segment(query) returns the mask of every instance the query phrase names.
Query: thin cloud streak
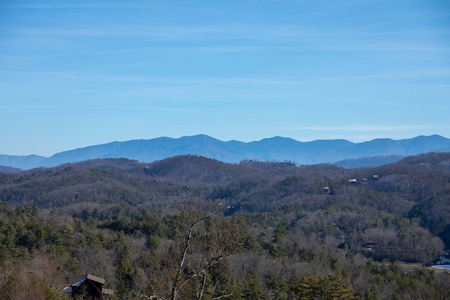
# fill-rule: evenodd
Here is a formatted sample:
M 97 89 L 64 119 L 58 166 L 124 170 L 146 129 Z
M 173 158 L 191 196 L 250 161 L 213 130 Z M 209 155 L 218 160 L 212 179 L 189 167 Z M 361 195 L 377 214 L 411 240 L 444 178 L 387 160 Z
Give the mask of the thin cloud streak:
M 381 131 L 388 132 L 403 131 L 407 130 L 438 129 L 442 129 L 442 127 L 429 126 L 411 125 L 400 125 L 388 126 L 372 125 L 368 125 L 354 124 L 356 125 L 340 126 L 306 126 L 284 127 L 271 127 L 265 129 L 288 130 L 293 130 L 316 131 L 330 131 L 341 132 L 339 131 L 345 132 L 349 131 L 362 132 L 376 132 Z
M 62 28 L 15 28 L 4 30 L 4 34 L 9 34 L 16 39 L 21 39 L 22 48 L 27 46 L 26 39 L 35 48 L 47 49 L 52 46 L 56 49 L 66 46 L 68 51 L 58 51 L 50 55 L 55 56 L 73 55 L 73 51 L 85 55 L 104 55 L 112 52 L 107 46 L 101 51 L 95 50 L 91 47 L 85 47 L 85 43 L 80 43 L 79 39 L 95 39 L 102 38 L 130 40 L 130 43 L 123 43 L 116 53 L 127 54 L 147 53 L 160 50 L 181 53 L 188 51 L 192 53 L 216 53 L 278 51 L 288 51 L 292 52 L 305 51 L 371 52 L 375 53 L 392 52 L 398 53 L 409 52 L 450 53 L 450 47 L 449 43 L 431 44 L 427 42 L 428 36 L 438 35 L 444 37 L 450 37 L 450 31 L 436 30 L 411 31 L 329 30 L 318 30 L 300 26 L 245 24 L 221 24 L 213 26 L 159 26 L 151 25 L 147 26 L 117 25 L 106 26 L 93 24 L 88 27 Z M 175 41 L 195 43 L 189 47 L 167 47 L 166 43 Z M 127 49 L 126 44 L 133 44 L 134 39 L 141 39 L 140 46 Z M 220 43 L 223 45 L 204 45 L 202 41 Z M 41 46 L 36 45 L 36 41 L 43 41 Z M 415 42 L 411 43 L 411 37 Z
M 82 8 L 82 9 L 89 8 L 115 8 L 119 9 L 126 8 L 136 8 L 147 7 L 146 5 L 135 3 L 106 3 L 102 4 L 98 3 L 79 3 L 75 4 L 54 4 L 50 5 L 36 4 L 22 4 L 0 5 L 4 8 L 17 9 L 61 9 Z
M 269 25 L 247 24 L 222 24 L 213 26 L 156 26 L 152 25 L 146 26 L 122 26 L 116 25 L 91 27 L 87 28 L 80 27 L 73 29 L 63 29 L 65 28 L 52 29 L 18 28 L 5 31 L 7 33 L 19 35 L 23 34 L 36 35 L 48 35 L 102 37 L 143 36 L 171 39 L 189 38 L 202 39 L 222 39 L 271 40 L 274 38 L 289 41 L 298 41 L 298 38 L 322 38 L 329 39 L 331 38 L 339 40 L 350 37 L 360 38 L 377 37 L 392 37 L 397 38 L 400 36 L 427 36 L 431 34 L 450 34 L 450 31 L 437 30 L 415 31 L 379 31 L 357 30 L 324 30 L 310 29 L 306 27 L 287 25 Z
M 354 75 L 319 76 L 313 77 L 309 76 L 304 79 L 288 77 L 283 78 L 277 77 L 202 77 L 196 78 L 188 77 L 136 76 L 110 75 L 105 73 L 71 72 L 44 72 L 22 71 L 0 70 L 0 74 L 9 75 L 16 75 L 37 77 L 48 76 L 87 80 L 99 82 L 109 82 L 113 83 L 120 82 L 148 83 L 187 84 L 267 84 L 280 85 L 315 84 L 332 83 L 346 83 L 352 85 L 356 81 L 360 83 L 364 81 L 382 80 L 386 80 L 390 81 L 398 79 L 402 80 L 409 79 L 419 79 L 439 77 L 450 77 L 450 70 L 445 68 L 427 68 L 423 69 L 415 69 L 403 71 L 380 72 Z

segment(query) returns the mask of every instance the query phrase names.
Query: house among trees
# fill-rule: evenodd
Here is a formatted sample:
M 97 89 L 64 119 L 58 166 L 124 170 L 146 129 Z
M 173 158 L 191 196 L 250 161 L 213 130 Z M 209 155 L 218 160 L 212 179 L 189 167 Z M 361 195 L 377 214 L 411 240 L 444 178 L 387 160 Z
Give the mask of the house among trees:
M 324 193 L 328 194 L 332 194 L 332 190 L 329 186 L 325 186 L 323 189 Z
M 437 265 L 446 265 L 450 264 L 450 257 L 448 256 L 442 255 L 438 257 L 438 261 L 434 263 Z
M 107 289 L 105 287 L 105 280 L 90 274 L 85 275 L 78 275 L 72 276 L 69 282 L 75 282 L 69 286 L 65 287 L 63 291 L 68 294 L 73 298 L 77 299 L 100 300 L 111 299 L 114 293 L 113 290 Z

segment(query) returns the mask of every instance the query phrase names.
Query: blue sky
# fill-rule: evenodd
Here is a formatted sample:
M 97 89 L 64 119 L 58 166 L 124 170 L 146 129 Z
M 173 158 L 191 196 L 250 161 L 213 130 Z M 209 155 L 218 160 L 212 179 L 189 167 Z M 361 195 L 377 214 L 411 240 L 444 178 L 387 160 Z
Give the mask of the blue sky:
M 300 141 L 342 138 L 357 142 L 383 137 L 399 139 L 436 133 L 450 138 L 450 2 L 446 0 L 316 0 L 165 1 L 34 1 L 0 1 L 0 153 L 22 155 L 35 154 L 47 156 L 65 150 L 114 141 L 205 134 L 223 140 L 252 141 L 274 136 L 290 137 Z

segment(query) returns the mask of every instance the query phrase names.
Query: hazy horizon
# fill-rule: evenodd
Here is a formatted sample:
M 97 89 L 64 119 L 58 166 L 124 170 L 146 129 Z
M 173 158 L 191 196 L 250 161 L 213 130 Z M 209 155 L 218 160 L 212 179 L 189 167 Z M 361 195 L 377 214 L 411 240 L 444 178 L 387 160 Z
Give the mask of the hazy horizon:
M 345 140 L 355 144 L 370 142 L 374 140 L 383 139 L 389 139 L 397 141 L 411 139 L 422 136 L 427 136 L 427 137 L 436 135 L 448 139 L 450 138 L 438 134 L 424 135 L 413 136 L 408 138 L 397 139 L 393 139 L 388 137 L 380 137 L 369 140 L 359 141 L 353 141 L 346 139 L 322 139 L 304 140 L 300 140 L 296 139 L 286 136 L 276 136 L 266 137 L 261 139 L 255 140 L 249 140 L 247 141 L 235 139 L 224 140 L 216 138 L 217 137 L 199 133 L 201 134 L 197 134 L 186 136 L 173 137 L 167 136 L 162 136 L 153 138 L 145 139 L 117 140 L 107 142 L 103 143 L 97 143 L 86 145 L 82 145 L 52 153 L 48 155 L 43 155 L 36 153 L 23 154 L 5 153 L 0 153 L 0 155 L 19 156 L 30 156 L 34 155 L 48 158 L 58 153 L 90 147 L 104 145 L 117 142 L 122 143 L 131 141 L 150 140 L 161 138 L 178 139 L 188 137 L 186 138 L 197 136 L 207 136 L 213 139 L 218 140 L 222 142 L 227 142 L 236 141 L 240 142 L 247 143 L 257 142 L 265 139 L 269 139 L 278 137 L 283 138 L 292 139 L 296 141 L 305 143 L 318 141 L 329 140 Z

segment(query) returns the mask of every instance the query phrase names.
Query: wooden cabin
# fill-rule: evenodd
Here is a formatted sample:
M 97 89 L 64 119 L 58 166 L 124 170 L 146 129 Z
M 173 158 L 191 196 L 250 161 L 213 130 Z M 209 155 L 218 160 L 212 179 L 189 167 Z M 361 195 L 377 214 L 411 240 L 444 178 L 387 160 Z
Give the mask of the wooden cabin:
M 63 291 L 68 294 L 75 299 L 98 300 L 102 300 L 111 299 L 114 293 L 112 290 L 105 288 L 105 279 L 89 274 L 86 275 L 78 275 L 72 276 L 69 282 L 73 282 L 70 286 L 66 286 Z

